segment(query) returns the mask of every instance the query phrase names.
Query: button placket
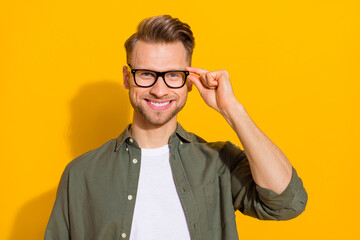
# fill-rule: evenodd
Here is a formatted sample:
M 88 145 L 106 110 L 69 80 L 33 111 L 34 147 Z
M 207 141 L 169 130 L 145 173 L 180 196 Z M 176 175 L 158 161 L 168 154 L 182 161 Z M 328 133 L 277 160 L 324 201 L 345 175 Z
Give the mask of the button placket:
M 129 158 L 125 160 L 128 161 L 128 167 L 129 171 L 128 180 L 128 186 L 125 195 L 126 200 L 125 207 L 127 209 L 126 213 L 123 218 L 122 230 L 121 239 L 128 239 L 131 228 L 132 218 L 132 214 L 134 211 L 139 177 L 140 169 L 141 150 L 138 146 L 137 142 L 133 138 L 128 138 L 125 149 L 127 157 Z

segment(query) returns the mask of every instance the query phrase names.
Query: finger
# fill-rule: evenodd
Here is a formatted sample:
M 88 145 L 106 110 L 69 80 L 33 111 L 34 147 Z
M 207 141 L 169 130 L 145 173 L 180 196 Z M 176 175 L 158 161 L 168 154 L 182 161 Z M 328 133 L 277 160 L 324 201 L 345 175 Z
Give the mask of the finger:
M 199 77 L 193 74 L 190 74 L 188 77 L 188 78 L 196 87 L 199 91 L 200 92 L 202 92 L 205 88 Z
M 186 71 L 187 70 L 193 73 L 200 75 L 205 73 L 208 72 L 207 70 L 199 68 L 191 67 L 186 67 Z
M 206 87 L 210 88 L 212 89 L 217 87 L 218 85 L 218 83 L 217 74 L 213 72 L 207 72 L 200 75 L 200 79 Z

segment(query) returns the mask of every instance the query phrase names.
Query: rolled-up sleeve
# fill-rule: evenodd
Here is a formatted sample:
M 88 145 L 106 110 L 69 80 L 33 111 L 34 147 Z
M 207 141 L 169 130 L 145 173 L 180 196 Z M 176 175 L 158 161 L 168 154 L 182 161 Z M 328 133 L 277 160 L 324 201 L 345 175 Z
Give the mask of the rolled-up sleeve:
M 295 168 L 292 168 L 292 176 L 288 185 L 282 193 L 278 194 L 269 189 L 258 186 L 253 179 L 247 157 L 244 151 L 237 147 L 231 144 L 230 148 L 231 152 L 230 154 L 232 158 L 230 166 L 231 182 L 234 209 L 240 211 L 244 214 L 263 220 L 288 220 L 296 217 L 302 213 L 305 209 L 308 197 L 302 181 L 299 177 Z M 234 153 L 236 157 L 234 159 Z

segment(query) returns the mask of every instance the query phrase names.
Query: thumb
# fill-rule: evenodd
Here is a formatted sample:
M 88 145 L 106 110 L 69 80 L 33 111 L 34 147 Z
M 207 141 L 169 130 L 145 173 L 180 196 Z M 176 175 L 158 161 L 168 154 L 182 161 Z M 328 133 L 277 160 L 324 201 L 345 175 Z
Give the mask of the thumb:
M 194 74 L 190 74 L 188 77 L 188 78 L 196 87 L 199 91 L 199 92 L 203 91 L 204 87 L 205 88 L 202 83 L 199 77 Z

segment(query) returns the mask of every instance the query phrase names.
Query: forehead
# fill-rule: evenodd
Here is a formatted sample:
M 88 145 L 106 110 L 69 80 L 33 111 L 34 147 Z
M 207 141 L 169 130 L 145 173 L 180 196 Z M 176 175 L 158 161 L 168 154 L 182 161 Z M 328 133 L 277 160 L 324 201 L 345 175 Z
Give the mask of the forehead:
M 185 48 L 183 44 L 179 41 L 171 43 L 156 43 L 146 42 L 139 39 L 134 46 L 131 58 L 131 66 L 135 68 L 143 68 L 157 70 L 161 71 L 170 70 L 175 68 L 179 69 L 183 69 L 187 66 L 189 66 L 187 57 L 187 53 Z

